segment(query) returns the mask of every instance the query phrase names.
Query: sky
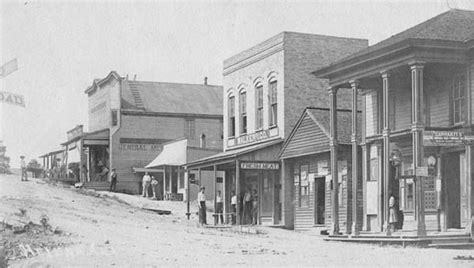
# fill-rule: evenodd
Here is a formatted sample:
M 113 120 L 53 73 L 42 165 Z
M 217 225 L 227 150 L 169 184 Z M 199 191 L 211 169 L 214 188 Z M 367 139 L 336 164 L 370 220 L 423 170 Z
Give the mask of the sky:
M 0 2 L 0 65 L 14 58 L 18 58 L 18 70 L 0 81 L 0 90 L 24 95 L 26 108 L 0 103 L 0 138 L 7 147 L 7 156 L 11 157 L 11 167 L 19 167 L 19 155 L 25 155 L 28 161 L 48 152 L 59 149 L 61 143 L 66 141 L 66 132 L 81 123 L 87 131 L 87 96 L 84 91 L 92 82 L 94 78 L 103 78 L 113 69 L 121 75 L 138 76 L 136 80 L 191 83 L 202 83 L 205 76 L 209 77 L 209 84 L 222 85 L 223 60 L 283 31 L 289 31 L 368 39 L 371 45 L 450 9 L 457 8 L 474 10 L 474 0 L 422 0 L 398 1 L 391 0 L 349 1 L 241 1 L 232 0 L 187 2 L 181 1 L 40 1 L 36 0 L 10 1 Z

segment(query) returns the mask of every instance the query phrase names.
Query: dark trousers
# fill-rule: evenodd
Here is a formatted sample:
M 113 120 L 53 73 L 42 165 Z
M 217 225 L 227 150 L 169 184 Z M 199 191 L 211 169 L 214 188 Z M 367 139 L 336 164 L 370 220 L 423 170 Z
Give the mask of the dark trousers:
M 206 206 L 205 201 L 200 201 L 199 218 L 199 222 L 203 224 L 207 224 L 206 215 Z
M 117 180 L 112 179 L 110 185 L 109 191 L 114 191 L 115 193 L 116 188 Z
M 244 212 L 242 224 L 251 224 L 252 218 L 251 211 L 252 213 L 252 201 L 246 201 L 244 207 Z
M 231 204 L 232 214 L 232 224 L 235 225 L 236 223 L 236 213 L 237 211 L 236 206 L 234 203 L 232 206 Z
M 22 181 L 26 181 L 28 178 L 26 168 L 22 168 L 21 171 L 21 179 Z
M 223 209 L 223 203 L 221 202 L 217 202 L 216 205 L 216 213 L 218 218 L 217 219 L 217 224 L 219 224 L 219 218 L 222 225 L 223 223 L 224 225 Z

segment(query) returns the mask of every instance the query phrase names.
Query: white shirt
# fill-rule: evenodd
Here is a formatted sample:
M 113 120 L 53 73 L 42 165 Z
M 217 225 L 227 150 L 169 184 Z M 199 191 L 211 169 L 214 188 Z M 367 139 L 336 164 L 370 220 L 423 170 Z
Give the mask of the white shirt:
M 21 168 L 26 168 L 26 163 L 24 159 L 21 159 L 20 164 L 21 162 Z
M 206 195 L 204 193 L 200 192 L 199 191 L 197 201 L 199 202 L 206 201 Z
M 223 201 L 223 200 L 222 196 L 216 196 L 216 203 L 222 203 Z
M 144 175 L 143 178 L 142 182 L 145 183 L 150 182 L 151 178 L 150 175 Z
M 231 205 L 236 205 L 237 203 L 237 196 L 235 195 L 231 197 Z

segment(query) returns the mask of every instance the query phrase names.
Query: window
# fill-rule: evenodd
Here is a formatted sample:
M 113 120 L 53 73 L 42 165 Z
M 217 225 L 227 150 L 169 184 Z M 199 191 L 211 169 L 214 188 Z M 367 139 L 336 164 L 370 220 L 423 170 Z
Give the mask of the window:
M 303 164 L 305 165 L 301 165 L 299 171 L 300 171 L 299 176 L 300 183 L 299 184 L 300 201 L 299 206 L 307 208 L 310 207 L 309 192 L 309 165 L 307 164 Z
M 239 103 L 240 107 L 240 133 L 242 134 L 246 134 L 247 132 L 247 111 L 246 106 L 247 108 L 246 101 L 246 92 L 241 92 L 240 95 Z
M 257 86 L 255 90 L 256 92 L 256 129 L 262 129 L 263 127 L 263 88 L 260 84 L 259 86 Z
M 235 135 L 235 97 L 231 96 L 228 101 L 228 114 L 229 120 L 228 131 L 229 137 L 234 137 Z
M 453 124 L 463 123 L 465 119 L 466 109 L 466 96 L 465 91 L 466 87 L 465 80 L 465 76 L 462 74 L 454 76 L 451 84 L 452 100 L 452 116 Z
M 117 110 L 112 110 L 111 113 L 111 122 L 112 126 L 117 126 L 118 124 L 118 114 Z
M 185 136 L 187 139 L 194 140 L 195 136 L 195 120 L 193 119 L 186 119 L 185 122 Z
M 269 89 L 270 109 L 270 114 L 269 112 L 270 119 L 269 117 L 270 123 L 269 121 L 270 126 L 276 126 L 277 124 L 277 81 L 271 81 L 269 85 Z
M 185 188 L 184 172 L 183 170 L 178 170 L 179 182 L 179 188 L 181 189 Z

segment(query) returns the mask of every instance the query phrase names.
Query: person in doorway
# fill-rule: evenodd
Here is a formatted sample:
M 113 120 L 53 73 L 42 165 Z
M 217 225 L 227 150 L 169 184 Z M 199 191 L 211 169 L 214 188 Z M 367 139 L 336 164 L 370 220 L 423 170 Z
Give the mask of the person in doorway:
M 109 168 L 108 170 L 107 166 L 104 166 L 102 170 L 100 175 L 101 177 L 101 181 L 106 181 L 107 179 L 108 174 L 109 172 Z
M 112 170 L 110 174 L 110 183 L 109 192 L 114 192 L 116 191 L 117 177 L 116 169 L 114 168 L 112 168 Z
M 252 202 L 252 197 L 251 193 L 250 188 L 245 192 L 244 197 L 244 218 L 243 223 L 246 224 L 251 224 L 251 220 Z
M 151 184 L 153 195 L 153 199 L 156 200 L 157 200 L 157 186 L 159 182 L 158 181 L 155 176 L 151 176 Z
M 83 178 L 83 182 L 87 182 L 89 181 L 88 176 L 88 169 L 86 164 L 83 164 L 82 169 Z
M 231 204 L 232 220 L 232 224 L 235 225 L 236 223 L 237 204 L 237 197 L 234 191 L 232 191 L 231 194 Z
M 396 209 L 395 198 L 394 196 L 390 196 L 389 201 L 389 211 L 388 224 L 389 222 L 388 231 L 389 233 L 394 232 L 398 221 L 398 212 Z
M 20 156 L 21 175 L 21 181 L 27 181 L 27 164 L 26 166 L 25 156 Z
M 255 189 L 253 190 L 252 199 L 252 225 L 256 225 L 258 222 L 258 199 L 257 190 Z
M 216 210 L 217 220 L 217 224 L 219 224 L 219 218 L 222 225 L 223 223 L 224 225 L 223 208 L 223 198 L 220 190 L 217 191 L 216 202 Z
M 151 178 L 147 171 L 145 173 L 142 179 L 142 196 L 144 197 L 148 197 L 149 195 L 148 193 L 150 184 L 151 182 Z
M 206 213 L 206 202 L 205 187 L 203 186 L 201 186 L 200 191 L 198 194 L 197 203 L 198 201 L 199 213 L 199 223 L 205 225 L 207 224 Z

